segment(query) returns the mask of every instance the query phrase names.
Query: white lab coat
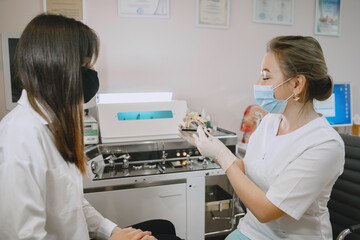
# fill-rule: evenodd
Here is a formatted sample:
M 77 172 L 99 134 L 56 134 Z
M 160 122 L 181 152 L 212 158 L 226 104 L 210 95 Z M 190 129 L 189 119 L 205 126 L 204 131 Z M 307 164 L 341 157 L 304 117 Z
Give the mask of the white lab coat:
M 342 173 L 345 159 L 344 154 L 344 144 L 338 133 L 330 126 L 325 117 L 320 117 L 310 122 L 304 126 L 288 134 L 277 136 L 281 115 L 275 114 L 268 114 L 263 120 L 258 128 L 253 134 L 250 139 L 244 160 L 246 175 L 253 181 L 266 193 L 266 197 L 276 206 L 286 213 L 286 215 L 268 223 L 260 223 L 250 211 L 240 222 L 238 227 L 241 232 L 251 239 L 260 239 L 323 240 L 332 240 L 332 233 L 327 204 L 334 184 L 338 177 Z
M 53 138 L 45 120 L 33 110 L 28 101 L 26 91 L 24 90 L 16 108 L 3 118 L 0 125 L 0 239 L 8 240 L 17 239 L 72 239 L 76 240 L 89 239 L 89 232 L 95 232 L 101 238 L 108 238 L 116 225 L 97 212 L 83 197 L 82 176 L 74 164 L 66 163 L 55 146 Z

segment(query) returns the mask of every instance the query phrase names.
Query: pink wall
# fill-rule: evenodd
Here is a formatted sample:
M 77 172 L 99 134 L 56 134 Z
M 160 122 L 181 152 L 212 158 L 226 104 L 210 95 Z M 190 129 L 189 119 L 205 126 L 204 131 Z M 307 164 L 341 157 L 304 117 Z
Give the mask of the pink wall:
M 244 110 L 249 105 L 254 103 L 252 88 L 258 77 L 261 60 L 265 51 L 265 43 L 275 36 L 291 34 L 314 35 L 315 0 L 295 1 L 295 23 L 291 26 L 252 23 L 252 1 L 231 0 L 230 29 L 222 30 L 196 27 L 196 0 L 170 0 L 170 19 L 150 19 L 120 18 L 117 14 L 117 0 L 86 0 L 86 23 L 98 32 L 101 40 L 101 53 L 96 66 L 99 73 L 101 83 L 100 92 L 128 92 L 173 91 L 175 99 L 185 99 L 192 110 L 201 111 L 203 107 L 221 127 L 240 133 L 239 129 Z M 322 45 L 330 72 L 335 81 L 349 81 L 353 83 L 355 92 L 360 90 L 357 71 L 360 53 L 360 29 L 355 23 L 360 23 L 360 16 L 357 12 L 360 8 L 360 1 L 356 0 L 343 1 L 341 37 L 316 36 Z M 43 11 L 42 0 L 0 0 L 0 32 L 20 32 L 31 18 Z M 3 79 L 2 60 L 0 60 L 0 119 L 6 114 Z M 358 93 L 354 98 L 354 112 L 360 113 L 360 98 Z

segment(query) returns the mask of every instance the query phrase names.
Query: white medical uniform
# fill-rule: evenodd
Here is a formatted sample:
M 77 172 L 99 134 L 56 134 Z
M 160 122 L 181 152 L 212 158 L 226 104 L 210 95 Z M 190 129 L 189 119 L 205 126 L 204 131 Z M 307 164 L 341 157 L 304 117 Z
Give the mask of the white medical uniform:
M 302 127 L 288 134 L 277 136 L 277 132 L 281 121 L 281 114 L 267 114 L 250 138 L 244 160 L 246 175 L 266 193 L 266 197 L 276 206 L 286 213 L 286 215 L 268 223 L 260 223 L 249 210 L 245 217 L 241 219 L 238 228 L 241 232 L 252 240 L 279 239 L 304 240 L 332 240 L 332 233 L 327 204 L 333 186 L 338 177 L 342 173 L 345 160 L 344 153 L 344 144 L 338 133 L 330 126 L 325 117 L 316 118 Z
M 0 239 L 10 240 L 15 239 L 55 239 L 78 240 L 89 239 L 89 232 L 95 232 L 101 238 L 108 238 L 116 225 L 96 211 L 83 197 L 82 177 L 77 167 L 73 164 L 65 162 L 55 146 L 53 137 L 47 126 L 46 121 L 37 113 L 33 110 L 28 101 L 26 91 L 23 90 L 21 97 L 16 108 L 3 118 L 0 125 Z

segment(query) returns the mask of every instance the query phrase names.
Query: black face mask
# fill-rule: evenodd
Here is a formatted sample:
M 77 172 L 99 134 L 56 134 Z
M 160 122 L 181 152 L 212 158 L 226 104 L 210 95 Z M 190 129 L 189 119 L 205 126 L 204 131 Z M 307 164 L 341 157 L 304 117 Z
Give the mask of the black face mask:
M 94 70 L 82 67 L 82 73 L 83 87 L 84 103 L 86 103 L 90 101 L 95 95 L 97 92 L 99 88 L 99 84 L 98 73 L 95 71 Z

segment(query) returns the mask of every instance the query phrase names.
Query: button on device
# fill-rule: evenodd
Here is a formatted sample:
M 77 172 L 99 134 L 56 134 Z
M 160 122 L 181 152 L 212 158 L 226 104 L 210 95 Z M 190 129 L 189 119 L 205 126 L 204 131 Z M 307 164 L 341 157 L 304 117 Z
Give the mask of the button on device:
M 180 151 L 176 151 L 176 156 L 178 157 L 182 156 L 181 155 Z
M 184 157 L 188 155 L 187 154 L 185 150 L 182 154 Z

